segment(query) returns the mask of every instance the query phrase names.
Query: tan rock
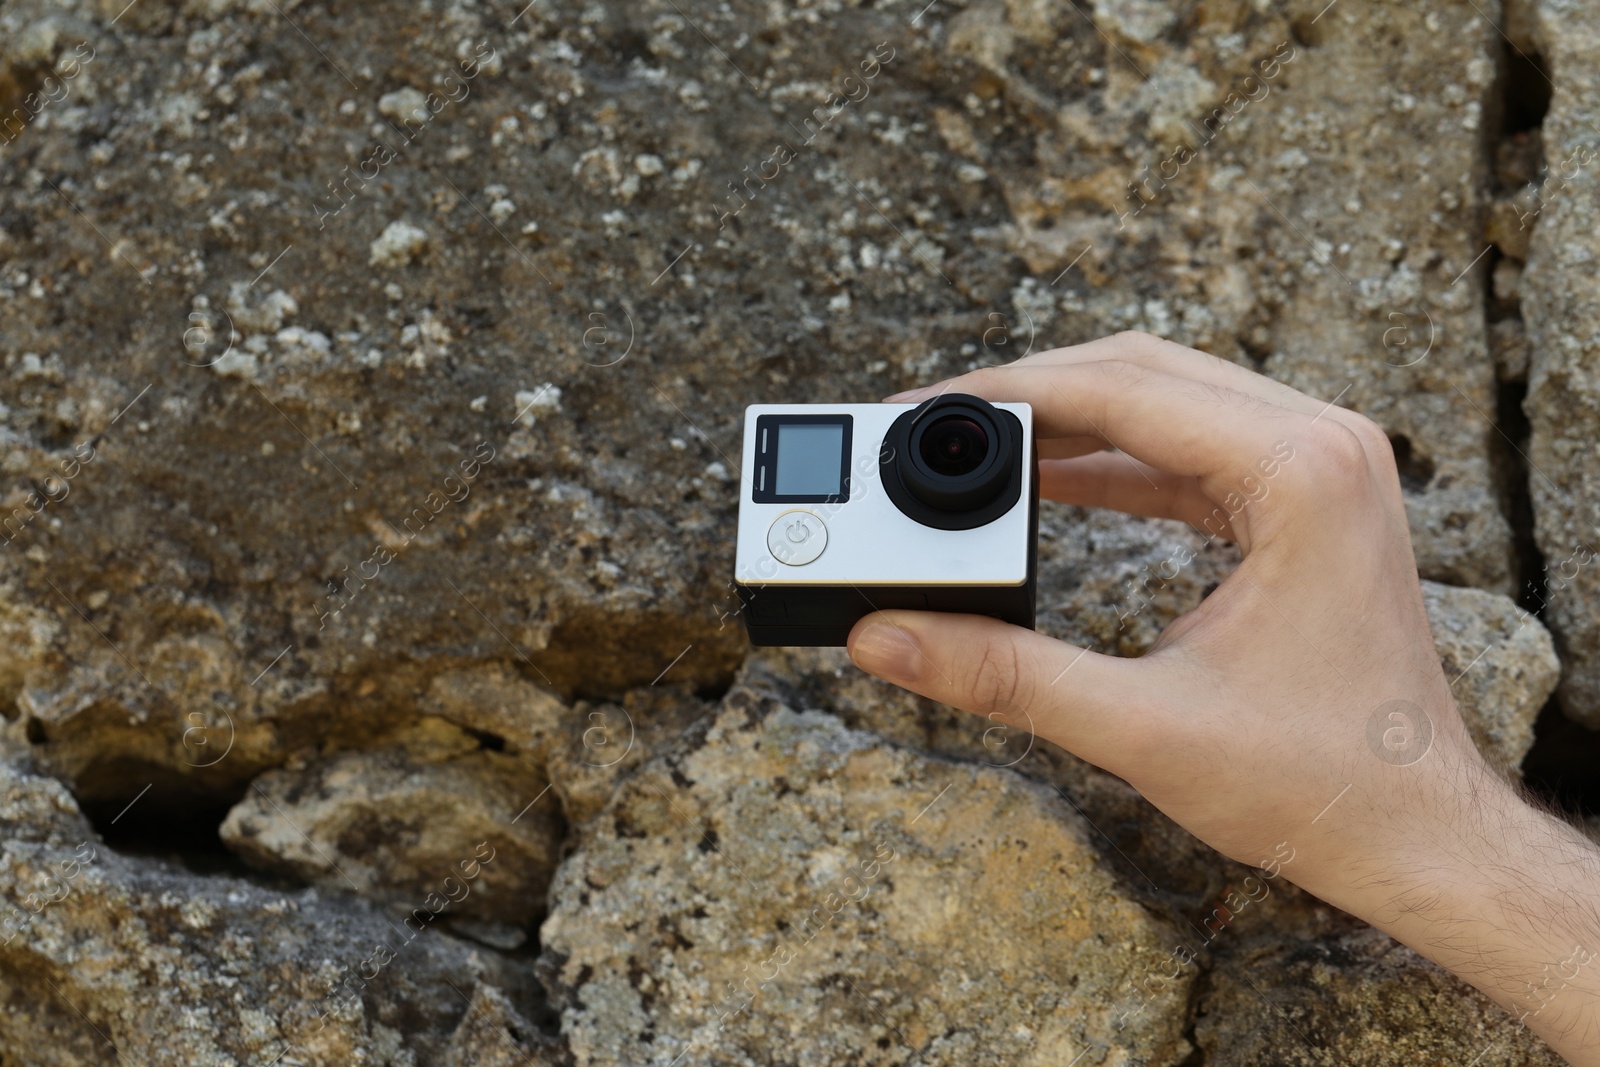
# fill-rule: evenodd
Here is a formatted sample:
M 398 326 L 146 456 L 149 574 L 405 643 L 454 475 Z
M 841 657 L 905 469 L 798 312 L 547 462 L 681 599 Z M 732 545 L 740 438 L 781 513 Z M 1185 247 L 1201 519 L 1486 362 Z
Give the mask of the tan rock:
M 1493 324 L 1490 329 L 1491 354 L 1495 362 L 1497 375 L 1502 382 L 1526 382 L 1529 358 L 1528 344 L 1524 323 L 1519 319 L 1507 319 Z
M 406 737 L 411 746 L 339 754 L 261 776 L 228 815 L 220 831 L 223 841 L 253 865 L 313 882 L 335 892 L 354 892 L 396 905 L 406 922 L 426 926 L 437 917 L 492 920 L 524 927 L 538 916 L 562 838 L 562 819 L 544 781 L 529 765 L 502 754 L 480 749 L 470 737 L 436 720 L 426 721 Z
M 488 664 L 483 666 L 448 670 L 431 678 L 426 706 L 441 717 L 468 729 L 494 734 L 504 740 L 508 751 L 542 761 L 571 720 L 571 709 L 555 696 L 504 664 Z
M 444 672 L 433 679 L 424 706 L 457 725 L 503 741 L 507 752 L 519 756 L 540 769 L 549 782 L 567 820 L 577 825 L 588 820 L 604 805 L 617 780 L 674 739 L 681 730 L 706 711 L 706 707 L 679 686 L 663 684 L 629 692 L 618 702 L 578 702 L 570 707 L 510 669 L 492 664 Z
M 563 1034 L 580 1067 L 678 1056 L 762 1060 L 780 1043 L 786 1057 L 810 1064 L 856 1064 L 868 1057 L 942 1064 L 1062 1064 L 1092 1049 L 1116 1045 L 1134 1062 L 1171 1065 L 1186 1057 L 1180 1014 L 1193 969 L 1172 980 L 1152 976 L 1171 948 L 1174 930 L 1137 903 L 1089 844 L 1090 830 L 1054 790 L 996 769 L 924 757 L 844 727 L 829 714 L 791 711 L 735 688 L 714 720 L 680 752 L 647 763 L 625 783 L 559 873 L 542 937 L 560 992 Z
M 1530 224 L 1533 220 L 1528 218 L 1529 206 L 1521 200 L 1497 199 L 1491 203 L 1485 229 L 1485 239 L 1496 245 L 1505 256 L 1521 261 L 1526 261 L 1532 228 Z

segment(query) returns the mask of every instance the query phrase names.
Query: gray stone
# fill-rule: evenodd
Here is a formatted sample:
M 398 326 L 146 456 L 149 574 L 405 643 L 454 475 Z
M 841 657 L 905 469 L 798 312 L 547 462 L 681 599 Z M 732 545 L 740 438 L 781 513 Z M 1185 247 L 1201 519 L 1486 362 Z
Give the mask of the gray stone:
M 1600 253 L 1600 212 L 1591 189 L 1600 160 L 1594 129 L 1600 118 L 1600 85 L 1592 59 L 1600 42 L 1600 15 L 1582 3 L 1539 3 L 1535 30 L 1546 61 L 1562 82 L 1543 124 L 1544 164 L 1548 170 L 1521 289 L 1530 350 L 1528 392 L 1524 407 L 1532 426 L 1529 484 L 1535 515 L 1535 534 L 1545 562 L 1549 622 L 1564 664 L 1559 699 L 1566 714 L 1592 728 L 1600 728 L 1600 584 L 1595 551 L 1600 542 L 1600 475 L 1593 464 L 1594 442 L 1600 434 L 1600 295 L 1593 284 L 1594 260 Z
M 1558 684 L 1560 668 L 1551 636 L 1535 616 L 1519 609 L 1509 598 L 1484 591 L 1453 588 L 1424 581 L 1423 592 L 1430 626 L 1446 677 L 1451 681 L 1451 690 L 1475 743 L 1492 763 L 1515 770 L 1533 743 L 1535 720 Z
M 1263 938 L 1216 969 L 1198 1007 L 1195 1035 L 1208 1063 L 1224 1067 L 1252 1067 L 1269 1063 L 1297 1067 L 1335 1063 L 1373 1067 L 1412 1062 L 1477 1064 L 1483 1067 L 1558 1067 L 1565 1062 L 1485 996 L 1379 932 L 1365 929 L 1306 943 Z
M 401 1067 L 434 1062 L 462 1024 L 466 993 L 479 981 L 491 983 L 530 1013 L 540 1011 L 540 991 L 525 966 L 425 927 L 418 932 L 363 900 L 305 889 L 276 891 L 231 876 L 197 875 L 169 863 L 120 855 L 98 837 L 61 784 L 0 761 L 0 889 L 4 944 L 0 944 L 0 985 L 7 1007 L 0 1015 L 0 1043 L 17 1062 L 44 1067 L 114 1063 L 223 1065 L 274 1061 L 323 1064 L 360 1062 Z

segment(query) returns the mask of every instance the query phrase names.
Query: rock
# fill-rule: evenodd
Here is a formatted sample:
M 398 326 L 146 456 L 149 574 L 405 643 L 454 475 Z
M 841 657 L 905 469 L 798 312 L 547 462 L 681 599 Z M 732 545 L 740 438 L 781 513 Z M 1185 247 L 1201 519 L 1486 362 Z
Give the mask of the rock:
M 1583 5 L 1538 4 L 1537 33 L 1546 44 L 1545 63 L 1563 75 L 1562 91 L 1555 94 L 1541 131 L 1545 166 L 1557 174 L 1577 172 L 1578 177 L 1563 190 L 1547 182 L 1520 288 L 1530 352 L 1527 396 L 1523 405 L 1531 424 L 1528 482 L 1535 516 L 1535 535 L 1544 559 L 1548 604 L 1544 617 L 1554 634 L 1564 665 L 1559 697 L 1564 712 L 1592 729 L 1600 727 L 1600 572 L 1595 559 L 1600 479 L 1592 461 L 1593 444 L 1600 432 L 1600 295 L 1591 283 L 1592 262 L 1600 252 L 1600 207 L 1586 190 L 1600 161 L 1592 159 L 1585 167 L 1566 163 L 1594 155 L 1593 125 L 1600 119 L 1600 86 L 1589 74 L 1593 52 L 1600 44 L 1600 14 Z
M 520 1014 L 505 994 L 491 984 L 479 983 L 473 991 L 466 1014 L 444 1051 L 440 1067 L 556 1067 L 563 1062 L 555 1043 L 546 1038 Z
M 1519 319 L 1507 319 L 1493 324 L 1490 329 L 1491 353 L 1495 363 L 1498 377 L 1504 382 L 1526 382 L 1528 369 L 1528 344 L 1524 323 Z
M 1520 285 L 1522 274 L 1522 266 L 1516 261 L 1508 258 L 1497 263 L 1492 273 L 1492 282 L 1495 299 L 1505 305 L 1515 305 L 1520 299 Z
M 1247 106 L 1235 161 L 1244 173 L 1226 186 L 1265 219 L 1271 257 L 1295 266 L 1293 283 L 1267 277 L 1253 293 L 1271 309 L 1263 351 L 1265 371 L 1315 395 L 1331 398 L 1348 386 L 1340 402 L 1375 419 L 1396 443 L 1420 573 L 1427 579 L 1511 593 L 1513 576 L 1510 530 L 1487 447 L 1499 438 L 1493 426 L 1495 388 L 1477 273 L 1456 281 L 1483 249 L 1478 223 L 1487 204 L 1473 175 L 1481 169 L 1482 122 L 1496 75 L 1491 56 L 1504 47 L 1494 26 L 1472 9 L 1433 3 L 1388 9 L 1370 18 L 1336 6 L 1319 19 L 1303 52 L 1284 67 L 1282 90 Z M 1392 134 L 1420 144 L 1420 155 L 1324 154 L 1331 144 L 1353 146 L 1366 139 L 1363 115 L 1380 115 Z M 1318 166 L 1272 172 L 1254 162 L 1289 145 L 1299 145 Z M 1415 65 L 1442 63 L 1461 77 L 1443 80 Z M 1408 49 L 1429 36 L 1430 59 Z M 1405 185 L 1409 195 L 1395 199 L 1377 192 Z M 1403 71 L 1391 82 L 1380 72 L 1393 62 Z
M 1131 1062 L 1172 1065 L 1185 1058 L 1180 1011 L 1190 979 L 1133 983 L 1168 952 L 1175 931 L 1135 901 L 1089 843 L 1090 830 L 1054 790 L 996 769 L 921 756 L 844 727 L 826 713 L 794 711 L 735 688 L 716 717 L 679 751 L 652 761 L 625 782 L 559 872 L 542 938 L 569 1048 L 577 1064 L 668 1063 L 694 1049 L 700 1059 L 763 1060 L 778 1041 L 788 1058 L 818 1064 L 925 1062 L 975 1064 L 1066 1063 L 1090 1049 L 1116 1045 Z
M 405 87 L 382 95 L 377 103 L 380 113 L 396 122 L 402 123 L 408 120 L 413 122 L 426 120 L 429 115 L 426 94 L 412 87 Z
M 443 718 L 504 743 L 506 751 L 539 768 L 551 784 L 566 822 L 578 826 L 601 810 L 618 780 L 673 743 L 680 733 L 708 711 L 706 706 L 681 687 L 665 683 L 628 692 L 619 703 L 581 701 L 570 708 L 508 669 L 491 665 L 444 672 L 434 678 L 425 704 Z
M 315 890 L 274 891 L 231 876 L 193 874 L 176 865 L 117 854 L 100 839 L 59 784 L 0 761 L 0 887 L 5 940 L 0 946 L 0 985 L 7 1007 L 0 1015 L 0 1041 L 18 1061 L 48 1067 L 93 1063 L 193 1064 L 362 1062 L 397 1067 L 435 1061 L 450 1041 L 461 1043 L 466 991 L 481 981 L 492 984 L 527 1014 L 540 1012 L 540 992 L 525 967 L 431 929 L 406 935 L 375 906 L 347 896 L 327 898 Z
M 1361 11 L 1334 7 L 1318 21 L 1270 18 L 1253 22 L 1228 44 L 1228 62 L 1191 65 L 1175 40 L 1138 31 L 1150 51 L 1106 55 L 1104 100 L 1056 99 L 1031 159 L 1005 169 L 1009 244 L 1042 282 L 1013 287 L 1013 304 L 1027 308 L 1041 344 L 1072 341 L 1126 327 L 1149 330 L 1222 355 L 1372 417 L 1408 455 L 1406 496 L 1420 572 L 1438 581 L 1511 592 L 1512 542 L 1489 452 L 1496 383 L 1489 362 L 1480 284 L 1455 282 L 1479 254 L 1483 194 L 1471 176 L 1481 168 L 1481 126 L 1501 43 L 1494 27 L 1469 8 L 1433 3 Z M 1161 279 L 1146 298 L 1123 297 L 1116 279 L 1136 275 Z M 1357 147 L 1389 136 L 1423 148 L 1389 155 Z M 1011 70 L 1028 72 L 1049 60 L 1019 45 Z M 1182 103 L 1181 115 L 1165 117 L 1156 98 Z M 1003 148 L 991 134 L 975 151 L 991 154 Z M 1048 98 L 1050 80 L 1038 77 L 1029 87 Z M 1119 4 L 1114 20 L 1147 8 Z M 1408 186 L 1404 198 L 1375 192 Z M 1383 115 L 1381 135 L 1370 126 L 1371 115 Z
M 1488 998 L 1376 930 L 1365 929 L 1309 943 L 1264 938 L 1215 969 L 1197 1010 L 1195 1036 L 1207 1063 L 1222 1067 L 1251 1067 L 1266 1063 L 1297 1067 L 1335 1062 L 1363 1067 L 1386 1067 L 1399 1063 L 1469 1063 L 1485 1067 L 1558 1066 L 1565 1062 Z
M 1485 230 L 1485 239 L 1496 245 L 1504 255 L 1520 262 L 1526 260 L 1532 230 L 1529 204 L 1519 200 L 1498 199 L 1491 203 Z
M 562 837 L 562 821 L 553 798 L 538 802 L 550 787 L 526 762 L 479 747 L 477 740 L 437 720 L 424 720 L 403 739 L 406 746 L 341 754 L 261 776 L 220 827 L 222 840 L 254 866 L 310 881 L 334 892 L 350 891 L 395 904 L 424 924 L 438 915 L 528 925 L 540 912 Z
M 1531 613 L 1521 611 L 1508 597 L 1477 590 L 1460 589 L 1424 581 L 1423 592 L 1431 630 L 1454 697 L 1477 746 L 1493 763 L 1515 770 L 1533 743 L 1535 720 L 1558 684 L 1561 669 L 1550 634 Z
M 1455 389 L 1491 411 L 1481 315 L 1446 285 L 1476 251 L 1478 195 L 1450 184 L 1478 158 L 1474 120 L 1501 44 L 1471 10 L 1334 7 L 1289 62 L 1290 18 L 1270 11 L 1188 21 L 1139 2 L 1103 6 L 1100 29 L 1171 94 L 1152 92 L 1081 14 L 1060 5 L 986 5 L 957 43 L 938 5 L 915 24 L 863 7 L 827 27 L 739 4 L 727 24 L 774 24 L 770 80 L 782 102 L 821 90 L 811 45 L 865 61 L 885 41 L 866 98 L 848 107 L 740 208 L 725 186 L 773 153 L 774 117 L 731 66 L 707 76 L 700 37 L 621 9 L 576 25 L 532 9 L 509 30 L 481 9 L 450 10 L 448 31 L 388 6 L 339 12 L 306 33 L 334 51 L 257 64 L 260 13 L 229 7 L 187 42 L 133 7 L 117 24 L 126 60 L 84 69 L 141 101 L 198 98 L 189 139 L 150 108 L 83 93 L 78 133 L 32 125 L 17 142 L 45 155 L 62 191 L 99 226 L 128 205 L 92 183 L 132 196 L 153 274 L 148 306 L 175 309 L 165 334 L 118 297 L 128 269 L 50 186 L 10 181 L 8 257 L 41 278 L 89 278 L 10 306 L 6 352 L 84 352 L 51 402 L 17 381 L 0 395 L 32 444 L 100 434 L 105 477 L 61 507 L 61 528 L 35 523 L 3 569 L 19 594 L 57 617 L 52 638 L 4 667 L 53 692 L 71 664 L 105 664 L 88 705 L 51 704 L 41 754 L 71 776 L 115 757 L 106 724 L 137 718 L 141 757 L 185 777 L 187 715 L 219 703 L 150 690 L 44 580 L 63 573 L 113 597 L 90 617 L 140 669 L 173 632 L 234 645 L 239 665 L 215 691 L 262 758 L 218 766 L 230 788 L 322 736 L 334 705 L 364 723 L 411 710 L 438 670 L 505 659 L 560 696 L 612 702 L 676 662 L 674 680 L 720 690 L 745 652 L 729 587 L 733 454 L 744 402 L 822 380 L 838 398 L 869 397 L 1039 348 L 1138 325 L 1261 367 L 1313 392 L 1366 410 L 1411 447 L 1410 503 L 1421 571 L 1440 580 L 1505 589 L 1509 540 L 1487 464 L 1494 430 L 1476 425 Z M 350 582 L 481 441 L 499 458 L 336 618 L 325 619 L 329 583 Z M 1266 98 L 1253 101 L 1133 219 L 1126 186 L 1261 69 L 1275 70 Z M 390 163 L 372 164 L 371 97 L 391 117 L 481 49 L 483 68 Z M 127 419 L 111 419 L 180 354 L 198 313 L 214 371 L 162 378 Z M 1381 342 L 1403 314 L 1413 353 L 1426 348 L 1429 325 L 1452 341 L 1407 371 Z M 549 382 L 563 400 L 526 427 L 514 398 Z M 281 99 L 307 100 L 303 145 L 286 152 Z M 1403 187 L 1413 194 L 1346 213 L 1353 187 Z M 153 143 L 187 163 L 156 187 L 143 160 Z M 499 199 L 516 203 L 518 227 L 503 240 L 485 218 Z M 1373 131 L 1428 146 L 1423 158 L 1371 149 Z M 360 76 L 333 53 L 404 57 Z M 70 322 L 129 340 L 113 354 L 78 337 Z M 7 41 L 47 13 L 8 7 Z M 1012 56 L 998 72 L 951 50 L 990 56 L 1004 38 Z M 638 39 L 662 75 L 625 74 Z M 665 100 L 680 125 L 669 144 L 654 135 Z M 955 170 L 1003 159 L 986 181 L 959 181 Z M 1389 107 L 1396 78 L 1419 100 L 1409 111 Z M 355 706 L 344 696 L 368 681 L 379 687 Z M 1381 55 L 1360 41 L 1406 42 Z
M 572 711 L 555 696 L 504 665 L 490 664 L 485 666 L 447 670 L 433 677 L 423 706 L 438 716 L 470 730 L 491 734 L 502 742 L 510 753 L 526 756 L 536 762 L 543 762 L 570 726 Z
M 232 7 L 189 35 L 171 32 L 137 5 L 116 23 L 121 60 L 86 66 L 72 128 L 32 124 L 8 151 L 60 186 L 15 182 L 3 191 L 8 262 L 29 263 L 30 281 L 0 280 L 17 297 L 2 358 L 77 352 L 47 396 L 23 377 L 0 389 L 19 443 L 10 488 L 23 491 L 57 441 L 100 440 L 91 484 L 21 534 L 0 575 L 50 626 L 7 654 L 0 673 L 27 679 L 41 762 L 88 791 L 200 783 L 191 714 L 237 746 L 196 788 L 227 792 L 341 728 L 354 739 L 383 733 L 443 671 L 504 661 L 564 700 L 611 706 L 657 677 L 713 693 L 727 686 L 746 650 L 729 585 L 737 431 L 746 402 L 824 380 L 832 397 L 852 400 L 1127 327 L 1157 330 L 1367 411 L 1408 451 L 1407 488 L 1421 570 L 1432 579 L 1507 590 L 1510 539 L 1489 464 L 1493 377 L 1471 281 L 1448 285 L 1476 252 L 1480 193 L 1455 179 L 1483 162 L 1476 122 L 1501 43 L 1475 13 L 1440 3 L 1327 14 L 1302 46 L 1281 11 L 1213 20 L 1130 2 L 1097 13 L 1116 46 L 1069 4 L 984 3 L 908 21 L 858 6 L 825 27 L 738 0 L 723 27 L 762 24 L 745 59 L 710 73 L 671 9 L 609 9 L 577 24 L 532 8 L 511 26 L 482 8 L 453 7 L 444 22 L 386 5 L 331 12 L 308 34 L 332 50 L 258 63 L 261 5 Z M 172 644 L 225 646 L 231 661 L 200 690 L 150 667 Z M 1169 180 L 1162 164 L 1243 82 L 1268 86 Z M 819 132 L 811 108 L 844 55 L 863 92 Z M 392 114 L 450 80 L 453 94 L 410 142 L 394 135 Z M 116 94 L 142 102 L 194 98 L 190 130 Z M 31 0 L 6 13 L 5 40 L 57 11 Z M 341 73 L 340 42 L 395 61 Z M 1347 211 L 1353 189 L 1403 187 L 1411 194 Z M 133 271 L 85 225 L 144 248 Z M 1153 173 L 1152 202 L 1130 217 L 1128 182 Z M 774 131 L 794 137 L 795 160 L 771 175 Z M 172 172 L 156 183 L 144 161 L 152 144 L 172 153 Z M 149 270 L 148 298 L 129 303 L 123 275 Z M 1133 561 L 1104 554 L 1074 564 L 1134 573 Z M 110 597 L 84 619 L 74 607 L 95 590 Z M 172 308 L 170 330 L 146 320 L 144 307 Z M 304 109 L 292 136 L 282 123 L 286 99 Z M 505 227 L 490 223 L 500 201 L 518 205 Z M 74 322 L 119 345 L 86 345 Z M 739 70 L 775 94 L 760 104 Z
M 949 785 L 1025 812 L 1138 944 L 1206 912 L 1239 871 L 1153 811 L 1125 784 L 1046 746 L 862 679 L 835 650 L 748 654 L 730 585 L 741 410 L 752 398 L 858 400 L 1121 329 L 1149 329 L 1281 378 L 1375 417 L 1390 432 L 1404 477 L 1420 572 L 1434 581 L 1511 593 L 1515 468 L 1493 420 L 1522 350 L 1508 326 L 1485 327 L 1492 256 L 1472 264 L 1508 203 L 1541 204 L 1520 294 L 1544 330 L 1542 370 L 1530 381 L 1533 482 L 1570 712 L 1599 708 L 1585 451 L 1594 438 L 1585 362 L 1594 302 L 1578 282 L 1591 271 L 1587 200 L 1540 180 L 1557 153 L 1583 141 L 1596 39 L 1575 10 L 1507 5 L 1516 47 L 1542 48 L 1558 83 L 1548 139 L 1537 129 L 1500 137 L 1499 88 L 1516 80 L 1489 17 L 1445 1 L 1335 7 L 977 0 L 925 10 L 850 3 L 822 18 L 808 5 L 588 4 L 580 15 L 537 6 L 16 1 L 0 5 L 0 116 L 83 43 L 99 55 L 55 102 L 0 144 L 0 490 L 7 514 L 88 443 L 96 454 L 36 521 L 12 519 L 0 551 L 0 709 L 5 760 L 60 780 L 59 806 L 28 802 L 8 857 L 65 818 L 62 843 L 76 847 L 79 807 L 129 849 L 101 894 L 47 910 L 58 940 L 45 952 L 0 949 L 0 1043 L 67 1063 L 112 1060 L 40 976 L 76 1000 L 134 1061 L 267 1064 L 346 963 L 323 964 L 317 946 L 356 963 L 427 872 L 463 859 L 431 835 L 436 825 L 522 863 L 519 898 L 451 902 L 411 983 L 375 987 L 303 1062 L 475 1062 L 626 1055 L 669 1062 L 667 1037 L 692 1032 L 686 1016 L 664 1013 L 659 1042 L 623 1036 L 644 1030 L 630 969 L 562 888 L 560 935 L 605 966 L 581 982 L 552 949 L 529 943 L 558 843 L 573 870 L 600 870 L 622 843 L 611 812 L 675 820 L 644 783 L 707 806 L 761 842 L 793 900 L 808 872 L 856 841 L 795 795 L 737 814 L 734 771 L 682 786 L 651 769 L 691 762 L 729 685 L 789 708 L 789 735 L 838 739 L 837 767 L 910 767 L 909 786 L 870 782 L 863 796 L 887 803 L 908 871 L 988 909 L 1032 940 L 924 914 L 876 885 L 862 921 L 888 931 L 924 971 L 842 943 L 872 1003 L 909 1034 L 937 1013 L 965 1022 L 928 1052 L 951 1061 L 1024 1061 L 1058 1039 L 1106 1033 L 1108 1008 L 1077 1000 L 1057 1012 L 1046 980 L 1026 975 L 1027 1005 L 992 981 L 994 960 L 1114 966 L 1098 946 L 1065 943 L 1015 895 L 1031 883 L 977 878 L 972 851 L 932 856 L 949 829 L 890 791 Z M 1046 632 L 1136 655 L 1235 557 L 1178 527 L 1048 508 L 1041 551 Z M 1433 592 L 1447 663 L 1465 670 L 1479 638 L 1497 643 L 1457 686 L 1481 741 L 1510 761 L 1526 745 L 1520 724 L 1548 679 L 1536 624 L 1509 631 L 1504 605 Z M 700 1003 L 718 969 L 715 940 L 777 943 L 730 924 L 772 906 L 710 881 L 720 857 L 668 835 L 690 855 L 613 884 L 657 893 L 649 913 L 708 930 L 706 941 L 624 929 L 627 944 L 707 968 L 667 974 L 665 1005 Z M 905 1045 L 851 989 L 832 984 L 763 992 L 818 1058 L 904 1057 Z M 1188 1000 L 1166 989 L 1133 1024 L 1151 1035 L 1130 1062 L 1181 1059 Z M 573 1047 L 553 1049 L 524 961 L 541 952 L 571 1019 Z M 761 1013 L 735 1019 L 741 1059 L 786 1058 L 794 1038 Z M 1345 932 L 1311 905 L 1266 910 L 1262 928 L 1319 940 Z M 230 926 L 167 943 L 184 902 L 216 907 Z M 952 959 L 989 978 L 927 987 L 949 964 L 926 931 L 961 934 Z M 712 887 L 726 910 L 682 914 L 674 896 Z M 210 842 L 230 809 L 227 835 L 255 872 Z M 837 1021 L 805 1013 L 810 999 L 853 1014 Z M 968 844 L 989 831 L 974 815 L 953 840 Z
M 378 238 L 371 243 L 369 262 L 374 265 L 396 268 L 405 266 L 417 259 L 428 244 L 428 235 L 424 230 L 404 221 L 396 221 L 389 224 Z

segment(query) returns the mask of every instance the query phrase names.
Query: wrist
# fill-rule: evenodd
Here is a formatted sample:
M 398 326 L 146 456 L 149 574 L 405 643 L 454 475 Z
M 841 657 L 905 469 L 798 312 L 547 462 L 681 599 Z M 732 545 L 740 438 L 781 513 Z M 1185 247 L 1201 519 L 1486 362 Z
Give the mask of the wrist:
M 1357 780 L 1320 812 L 1294 841 L 1300 853 L 1291 876 L 1299 887 L 1379 928 L 1395 934 L 1396 904 L 1408 904 L 1416 894 L 1466 893 L 1485 865 L 1506 859 L 1512 847 L 1545 833 L 1544 816 L 1521 799 L 1514 786 L 1490 769 L 1471 744 L 1442 744 L 1437 740 L 1423 761 L 1349 776 Z
M 1373 925 L 1475 986 L 1574 1062 L 1594 1062 L 1600 1051 L 1600 848 L 1577 829 L 1522 799 L 1517 790 L 1480 763 L 1457 779 L 1446 800 L 1404 821 L 1403 837 L 1345 867 L 1346 876 L 1324 898 Z

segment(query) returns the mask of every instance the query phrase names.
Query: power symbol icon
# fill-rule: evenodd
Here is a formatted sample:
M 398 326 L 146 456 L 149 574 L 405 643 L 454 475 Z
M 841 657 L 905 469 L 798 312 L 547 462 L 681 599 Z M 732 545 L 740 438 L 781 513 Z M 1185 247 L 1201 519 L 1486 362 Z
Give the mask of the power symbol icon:
M 776 517 L 767 529 L 766 542 L 773 560 L 790 567 L 804 566 L 818 559 L 823 553 L 829 539 L 829 533 L 823 520 L 813 513 L 801 511 L 788 511 Z

